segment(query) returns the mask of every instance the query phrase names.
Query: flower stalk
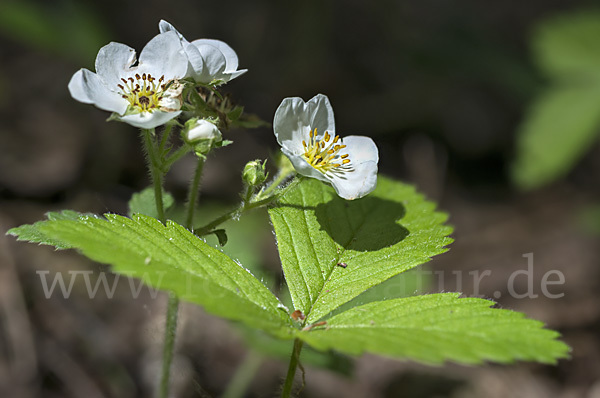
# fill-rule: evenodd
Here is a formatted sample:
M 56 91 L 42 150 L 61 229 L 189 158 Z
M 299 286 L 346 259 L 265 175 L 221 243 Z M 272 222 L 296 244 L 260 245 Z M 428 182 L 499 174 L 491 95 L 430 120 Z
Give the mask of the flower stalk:
M 144 129 L 142 132 L 143 138 L 143 142 L 150 174 L 154 188 L 156 208 L 159 220 L 164 224 L 166 221 L 164 211 L 163 197 L 162 182 L 164 174 L 161 159 L 153 139 L 155 135 L 154 129 Z

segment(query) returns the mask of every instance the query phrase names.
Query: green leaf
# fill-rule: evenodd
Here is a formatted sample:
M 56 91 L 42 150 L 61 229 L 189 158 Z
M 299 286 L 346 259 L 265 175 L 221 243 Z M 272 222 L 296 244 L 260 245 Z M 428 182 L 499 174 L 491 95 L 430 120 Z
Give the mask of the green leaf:
M 326 324 L 308 331 L 299 332 L 299 337 L 318 349 L 333 349 L 350 354 L 359 354 L 366 351 L 387 356 L 405 358 L 427 363 L 438 364 L 448 360 L 468 364 L 477 364 L 487 360 L 504 363 L 520 360 L 532 360 L 544 363 L 555 363 L 557 359 L 568 357 L 569 347 L 556 339 L 560 334 L 544 328 L 541 322 L 525 318 L 522 313 L 502 309 L 488 308 L 495 303 L 487 300 L 474 298 L 458 298 L 459 293 L 445 293 L 420 296 L 376 302 L 352 309 L 329 319 Z
M 201 305 L 209 312 L 232 320 L 236 320 L 283 338 L 291 338 L 291 319 L 276 297 L 247 270 L 218 250 L 213 248 L 181 226 L 170 221 L 165 225 L 153 218 L 139 214 L 132 219 L 112 214 L 105 214 L 106 219 L 83 215 L 76 219 L 64 217 L 14 229 L 8 232 L 22 239 L 33 237 L 36 242 L 48 244 L 59 242 L 65 247 L 76 248 L 92 260 L 112 265 L 114 272 L 139 278 L 152 287 L 175 292 L 181 299 Z M 48 240 L 43 241 L 38 236 Z
M 416 267 L 393 277 L 380 284 L 370 288 L 353 299 L 343 304 L 332 312 L 331 316 L 361 305 L 372 302 L 412 296 L 422 294 L 432 282 L 431 272 L 424 272 L 423 267 Z
M 533 48 L 538 62 L 538 66 L 550 76 L 561 78 L 567 77 L 573 80 L 579 80 L 589 78 L 600 79 L 600 38 L 600 12 L 587 10 L 584 12 L 580 12 L 568 15 L 561 15 L 541 23 L 534 34 L 533 41 Z
M 129 217 L 137 213 L 146 215 L 154 218 L 158 218 L 158 214 L 156 209 L 154 189 L 153 187 L 148 187 L 138 193 L 134 193 L 129 202 L 129 211 L 128 213 Z M 163 204 L 165 211 L 169 210 L 174 204 L 174 199 L 172 195 L 163 190 Z
M 224 147 L 232 144 L 234 142 L 230 140 L 223 140 L 219 142 L 214 144 L 214 147 L 217 148 Z
M 40 228 L 47 221 L 39 221 L 34 224 L 26 225 L 10 229 L 7 233 L 9 235 L 17 236 L 17 240 L 54 246 L 59 250 L 72 248 L 73 247 L 69 244 L 43 232 Z M 60 212 L 52 212 L 46 213 L 47 219 L 51 221 L 68 220 L 78 220 L 81 216 L 95 217 L 91 214 L 83 214 L 70 210 L 64 210 Z
M 424 200 L 412 187 L 380 176 L 377 189 L 366 197 L 353 201 L 347 201 L 339 198 L 332 188 L 314 179 L 307 179 L 285 195 L 276 207 L 269 210 L 276 236 L 282 265 L 295 308 L 302 311 L 306 315 L 308 323 L 313 323 L 366 290 L 402 272 L 428 261 L 431 256 L 447 251 L 444 247 L 453 241 L 446 236 L 452 232 L 451 228 L 441 224 L 447 220 L 446 214 L 434 212 L 435 204 Z
M 512 169 L 513 180 L 522 188 L 529 189 L 535 188 L 543 185 L 566 174 L 574 165 L 590 146 L 600 131 L 600 84 L 583 86 L 558 86 L 548 90 L 536 101 L 519 129 L 517 137 L 517 156 Z
M 531 189 L 539 187 L 565 175 L 582 156 L 598 134 L 600 126 L 600 43 L 597 39 L 600 34 L 600 13 L 587 11 L 554 18 L 540 24 L 533 38 L 533 46 L 539 67 L 555 80 L 554 85 L 539 96 L 526 116 L 519 130 L 517 138 L 517 156 L 512 168 L 512 177 L 514 182 L 523 189 Z
M 242 217 L 224 222 L 221 226 L 226 232 L 228 242 L 222 247 L 216 234 L 209 234 L 202 237 L 208 244 L 218 249 L 251 271 L 256 278 L 273 291 L 277 292 L 280 283 L 275 283 L 279 278 L 279 273 L 275 276 L 273 271 L 265 267 L 265 261 L 268 255 L 263 251 L 256 249 L 265 246 L 272 241 L 272 232 L 266 227 L 268 220 L 266 209 L 262 208 L 245 213 Z M 230 206 L 225 206 L 221 203 L 205 200 L 195 213 L 194 225 L 205 225 L 213 220 L 218 215 L 226 213 L 234 208 Z M 185 220 L 185 213 L 181 207 L 182 215 L 181 220 Z

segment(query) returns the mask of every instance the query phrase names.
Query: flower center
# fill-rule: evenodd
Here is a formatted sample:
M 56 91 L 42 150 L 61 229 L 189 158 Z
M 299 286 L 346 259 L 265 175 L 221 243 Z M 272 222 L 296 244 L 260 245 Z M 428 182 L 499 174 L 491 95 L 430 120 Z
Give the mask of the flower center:
M 302 143 L 304 148 L 304 152 L 303 156 L 308 163 L 314 168 L 324 174 L 328 172 L 349 171 L 351 170 L 349 155 L 338 153 L 347 146 L 338 144 L 339 136 L 331 137 L 327 131 L 321 140 L 317 140 L 317 128 L 309 132 L 309 139 L 308 144 L 303 139 Z
M 135 73 L 135 79 L 132 77 L 126 78 L 121 78 L 122 84 L 118 84 L 121 96 L 129 102 L 130 106 L 140 112 L 152 112 L 160 107 L 160 102 L 163 98 L 163 94 L 166 88 L 164 81 L 164 75 L 157 80 L 149 74 L 145 74 L 140 75 Z

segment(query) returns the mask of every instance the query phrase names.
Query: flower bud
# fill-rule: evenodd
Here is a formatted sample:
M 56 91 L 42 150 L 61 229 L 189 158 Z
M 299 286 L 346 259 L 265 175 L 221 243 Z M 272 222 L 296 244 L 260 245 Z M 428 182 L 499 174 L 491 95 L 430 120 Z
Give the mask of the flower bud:
M 242 174 L 242 181 L 249 186 L 256 186 L 263 183 L 267 177 L 265 170 L 266 161 L 262 163 L 260 160 L 255 160 L 247 163 L 244 168 Z
M 204 141 L 219 142 L 222 140 L 222 136 L 217 126 L 209 121 L 204 119 L 196 120 L 198 119 L 190 119 L 186 124 L 184 131 L 184 137 L 189 144 L 194 144 L 200 141 Z

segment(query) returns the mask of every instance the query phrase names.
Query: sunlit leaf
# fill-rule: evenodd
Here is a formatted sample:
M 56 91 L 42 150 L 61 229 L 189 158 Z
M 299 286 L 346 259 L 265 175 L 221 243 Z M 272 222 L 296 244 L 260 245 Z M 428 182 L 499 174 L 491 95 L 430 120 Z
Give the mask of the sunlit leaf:
M 426 201 L 412 187 L 381 176 L 376 190 L 364 198 L 353 201 L 347 201 L 338 197 L 332 188 L 314 179 L 306 180 L 284 196 L 278 205 L 269 211 L 276 235 L 282 265 L 295 308 L 302 311 L 307 316 L 307 322 L 314 322 L 371 287 L 427 261 L 433 256 L 445 252 L 445 246 L 452 241 L 447 235 L 451 233 L 451 228 L 443 224 L 448 216 L 435 211 L 435 204 Z
M 139 214 L 132 219 L 112 214 L 105 214 L 106 219 L 84 215 L 74 218 L 72 212 L 63 217 L 13 229 L 8 232 L 22 239 L 53 245 L 59 241 L 62 247 L 76 248 L 90 259 L 111 265 L 114 272 L 139 278 L 152 287 L 175 292 L 181 299 L 201 305 L 209 312 L 230 319 L 240 321 L 249 326 L 265 330 L 272 334 L 287 337 L 290 333 L 290 318 L 276 297 L 247 270 L 176 223 L 168 222 L 166 226 L 153 218 Z
M 369 352 L 392 357 L 405 358 L 427 363 L 438 364 L 448 360 L 468 364 L 477 364 L 487 360 L 505 363 L 521 360 L 530 360 L 546 363 L 553 363 L 568 356 L 569 347 L 556 339 L 560 334 L 544 328 L 541 322 L 525 318 L 523 314 L 504 309 L 489 308 L 494 302 L 475 298 L 458 298 L 459 293 L 445 293 L 375 302 L 352 309 L 328 319 L 327 324 L 299 333 L 299 337 L 318 349 L 333 349 L 350 354 Z

